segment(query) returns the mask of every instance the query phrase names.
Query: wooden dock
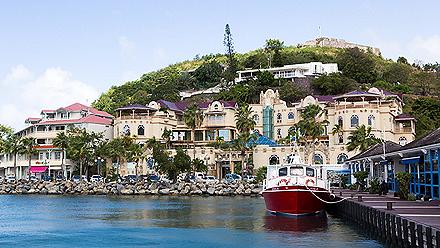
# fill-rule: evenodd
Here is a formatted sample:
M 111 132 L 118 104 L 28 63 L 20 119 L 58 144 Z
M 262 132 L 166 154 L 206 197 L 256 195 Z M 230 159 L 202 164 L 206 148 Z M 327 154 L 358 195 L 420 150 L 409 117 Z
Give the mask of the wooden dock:
M 440 210 L 439 201 L 424 202 L 422 201 L 404 201 L 389 194 L 386 196 L 380 196 L 376 194 L 370 194 L 347 190 L 335 189 L 334 193 L 338 199 L 348 198 L 340 203 L 328 205 L 328 211 L 336 214 L 356 222 L 375 237 L 395 247 L 440 247 Z

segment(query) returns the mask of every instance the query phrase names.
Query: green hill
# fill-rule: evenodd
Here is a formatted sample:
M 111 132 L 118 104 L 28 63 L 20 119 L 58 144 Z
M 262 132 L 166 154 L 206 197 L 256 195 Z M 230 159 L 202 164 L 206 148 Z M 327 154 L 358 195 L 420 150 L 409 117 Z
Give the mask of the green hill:
M 296 101 L 308 94 L 335 95 L 344 93 L 356 89 L 365 89 L 372 86 L 398 93 L 411 94 L 418 96 L 431 96 L 429 101 L 423 104 L 439 104 L 438 98 L 440 86 L 440 64 L 410 65 L 405 58 L 401 57 L 396 61 L 377 56 L 369 52 L 364 52 L 356 48 L 346 49 L 322 47 L 281 46 L 276 49 L 267 49 L 261 48 L 241 54 L 237 53 L 234 56 L 238 70 L 249 68 L 269 68 L 269 57 L 273 67 L 285 65 L 318 61 L 325 63 L 337 63 L 341 73 L 326 75 L 312 81 L 307 89 L 281 79 L 274 79 L 270 73 L 261 73 L 256 80 L 250 80 L 234 85 L 228 84 L 225 80 L 225 70 L 228 66 L 228 60 L 225 54 L 212 54 L 173 64 L 162 69 L 144 74 L 138 79 L 119 86 L 112 86 L 108 91 L 103 93 L 92 105 L 98 109 L 113 113 L 115 109 L 133 103 L 146 104 L 153 100 L 164 99 L 175 101 L 181 100 L 178 92 L 205 89 L 223 83 L 227 88 L 218 94 L 209 96 L 210 98 L 227 100 L 233 99 L 239 102 L 252 102 L 257 100 L 260 92 L 269 88 L 279 89 L 281 97 L 288 102 Z M 424 127 L 420 134 L 440 125 L 440 121 L 435 124 L 419 125 Z M 412 110 L 411 104 L 421 101 L 413 97 L 409 97 L 407 109 Z M 436 118 L 440 119 L 438 113 Z

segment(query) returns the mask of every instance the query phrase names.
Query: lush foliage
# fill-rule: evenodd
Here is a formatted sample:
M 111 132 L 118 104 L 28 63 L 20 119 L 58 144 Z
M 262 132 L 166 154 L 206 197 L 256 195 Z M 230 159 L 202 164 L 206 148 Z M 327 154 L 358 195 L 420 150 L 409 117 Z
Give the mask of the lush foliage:
M 262 182 L 265 178 L 266 180 L 267 168 L 266 166 L 265 166 L 258 168 L 256 172 L 256 178 L 257 182 Z
M 372 136 L 371 132 L 371 128 L 370 126 L 366 127 L 365 125 L 359 125 L 356 130 L 352 131 L 349 137 L 348 138 L 349 142 L 347 143 L 347 147 L 348 151 L 358 150 L 362 152 L 366 150 L 373 145 L 374 145 L 381 142 L 381 140 Z
M 328 75 L 323 75 L 313 80 L 312 85 L 318 92 L 319 94 L 324 95 L 336 95 L 345 93 L 348 91 L 355 89 L 355 80 L 349 78 L 344 76 L 340 73 L 332 73 Z
M 409 185 L 411 178 L 411 174 L 406 172 L 399 172 L 396 174 L 396 178 L 399 184 L 399 195 L 401 199 L 408 200 L 409 194 Z
M 358 184 L 358 189 L 361 190 L 365 189 L 366 184 L 366 180 L 368 177 L 369 172 L 367 171 L 359 171 L 353 174 L 356 179 L 356 184 Z

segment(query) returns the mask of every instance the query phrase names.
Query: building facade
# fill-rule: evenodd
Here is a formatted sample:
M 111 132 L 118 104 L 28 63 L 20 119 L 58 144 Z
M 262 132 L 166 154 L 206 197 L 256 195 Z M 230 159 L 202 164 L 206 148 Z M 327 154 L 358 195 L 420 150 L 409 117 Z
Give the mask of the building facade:
M 334 73 L 338 72 L 338 65 L 335 63 L 330 63 L 326 64 L 319 62 L 312 62 L 308 63 L 290 65 L 286 65 L 282 67 L 278 67 L 261 69 L 252 69 L 240 71 L 237 72 L 238 76 L 234 81 L 239 82 L 250 79 L 255 79 L 258 73 L 265 71 L 272 73 L 275 79 L 282 78 L 292 81 L 298 78 L 312 77 L 316 77 L 325 74 Z
M 403 104 L 401 96 L 373 88 L 368 91 L 355 91 L 339 96 L 308 96 L 298 102 L 289 104 L 280 99 L 279 93 L 270 89 L 260 94 L 260 100 L 258 104 L 250 104 L 256 124 L 255 129 L 259 137 L 253 145 L 253 149 L 246 154 L 252 162 L 254 169 L 273 163 L 280 163 L 289 155 L 293 154 L 300 155 L 306 163 L 329 164 L 343 164 L 345 160 L 356 155 L 356 151 L 347 151 L 348 136 L 360 125 L 370 126 L 375 137 L 404 144 L 413 140 L 415 136 L 415 125 L 414 118 L 403 113 Z M 151 102 L 147 105 L 131 105 L 118 109 L 116 118 L 114 122 L 114 138 L 126 135 L 135 137 L 137 143 L 144 143 L 150 138 L 154 138 L 167 142 L 163 134 L 165 130 L 171 130 L 172 134 L 169 142 L 170 152 L 174 153 L 174 148 L 182 147 L 188 150 L 188 154 L 204 160 L 210 169 L 210 173 L 220 176 L 228 172 L 233 172 L 236 164 L 241 161 L 241 157 L 236 152 L 226 151 L 216 148 L 214 144 L 220 140 L 227 142 L 235 139 L 237 132 L 235 124 L 235 114 L 238 107 L 236 103 L 231 101 L 215 101 L 200 103 L 199 107 L 204 115 L 203 123 L 193 131 L 186 126 L 182 115 L 188 106 L 186 102 L 171 102 L 160 100 Z M 300 121 L 303 109 L 309 105 L 319 105 L 323 111 L 320 120 L 324 126 L 324 131 L 314 146 L 305 142 L 292 140 L 286 144 L 286 138 L 290 128 Z M 140 174 L 148 173 L 148 161 L 142 161 Z M 121 174 L 128 173 L 133 170 L 121 164 Z M 338 133 L 331 133 L 336 125 L 340 126 Z M 315 149 L 315 156 L 311 153 Z
M 84 105 L 79 103 L 75 103 L 66 107 L 62 107 L 54 110 L 41 110 L 41 118 L 27 118 L 25 122 L 27 126 L 16 134 L 22 137 L 32 137 L 36 139 L 36 147 L 37 153 L 31 157 L 31 168 L 29 168 L 29 159 L 27 155 L 17 155 L 17 165 L 14 173 L 14 160 L 12 154 L 2 154 L 0 157 L 0 175 L 4 176 L 7 175 L 15 174 L 17 179 L 25 178 L 29 173 L 48 174 L 52 176 L 62 175 L 65 171 L 64 177 L 69 178 L 74 168 L 74 164 L 68 159 L 64 159 L 65 170 L 62 167 L 62 149 L 54 146 L 53 141 L 59 132 L 65 132 L 70 128 L 83 128 L 91 132 L 102 133 L 106 140 L 112 139 L 113 135 L 113 116 L 107 113 Z

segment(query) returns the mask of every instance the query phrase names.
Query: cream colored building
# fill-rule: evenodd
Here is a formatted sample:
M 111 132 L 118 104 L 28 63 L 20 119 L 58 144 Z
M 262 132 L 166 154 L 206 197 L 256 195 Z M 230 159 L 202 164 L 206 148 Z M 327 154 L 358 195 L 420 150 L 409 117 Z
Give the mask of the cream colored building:
M 36 139 L 37 144 L 36 148 L 37 152 L 31 159 L 31 172 L 38 174 L 48 174 L 52 176 L 62 175 L 64 170 L 68 173 L 64 176 L 69 178 L 74 168 L 74 163 L 68 159 L 63 162 L 67 169 L 62 168 L 62 150 L 53 145 L 53 141 L 59 132 L 64 132 L 71 127 L 85 128 L 87 131 L 91 131 L 103 134 L 105 140 L 110 140 L 113 136 L 113 125 L 112 127 L 113 116 L 107 113 L 79 103 L 75 103 L 66 107 L 62 107 L 54 110 L 41 110 L 41 118 L 29 118 L 25 120 L 27 126 L 16 134 L 22 137 L 32 137 Z M 0 154 L 0 175 L 4 176 L 14 174 L 13 156 L 10 154 Z M 17 157 L 17 165 L 15 174 L 17 179 L 25 178 L 29 171 L 29 157 L 20 153 Z
M 252 152 L 245 154 L 252 157 L 254 169 L 273 163 L 282 162 L 290 154 L 300 155 L 306 163 L 337 164 L 342 164 L 346 159 L 355 155 L 356 151 L 348 152 L 346 147 L 350 133 L 358 126 L 363 124 L 372 128 L 372 136 L 404 144 L 413 140 L 415 136 L 415 119 L 402 112 L 403 104 L 401 96 L 372 88 L 368 92 L 355 91 L 339 96 L 308 96 L 296 103 L 287 103 L 281 100 L 277 91 L 269 90 L 260 93 L 260 102 L 256 104 L 250 104 L 256 124 L 255 129 L 260 135 Z M 235 102 L 217 101 L 200 103 L 199 108 L 203 111 L 204 119 L 203 123 L 194 133 L 186 126 L 183 120 L 183 113 L 188 106 L 186 102 L 171 102 L 160 100 L 146 105 L 131 105 L 119 109 L 114 123 L 114 137 L 126 135 L 135 137 L 138 143 L 144 143 L 150 138 L 154 137 L 165 142 L 162 136 L 165 129 L 172 130 L 170 153 L 174 155 L 174 148 L 179 146 L 187 149 L 189 155 L 204 160 L 210 169 L 210 173 L 220 177 L 226 173 L 234 171 L 235 164 L 242 160 L 239 151 L 224 151 L 211 146 L 220 138 L 227 142 L 234 139 L 237 133 L 234 116 L 238 107 Z M 300 121 L 302 109 L 311 104 L 317 104 L 322 108 L 324 113 L 320 118 L 325 124 L 323 134 L 315 144 L 315 158 L 312 158 L 312 147 L 306 143 L 292 141 L 291 144 L 279 144 L 279 141 L 287 136 L 289 128 Z M 139 175 L 149 173 L 148 162 L 143 161 L 140 167 Z M 121 165 L 121 175 L 133 173 L 133 166 Z M 340 133 L 333 135 L 332 130 L 336 124 L 340 124 L 342 128 Z M 193 144 L 197 147 L 194 153 Z

